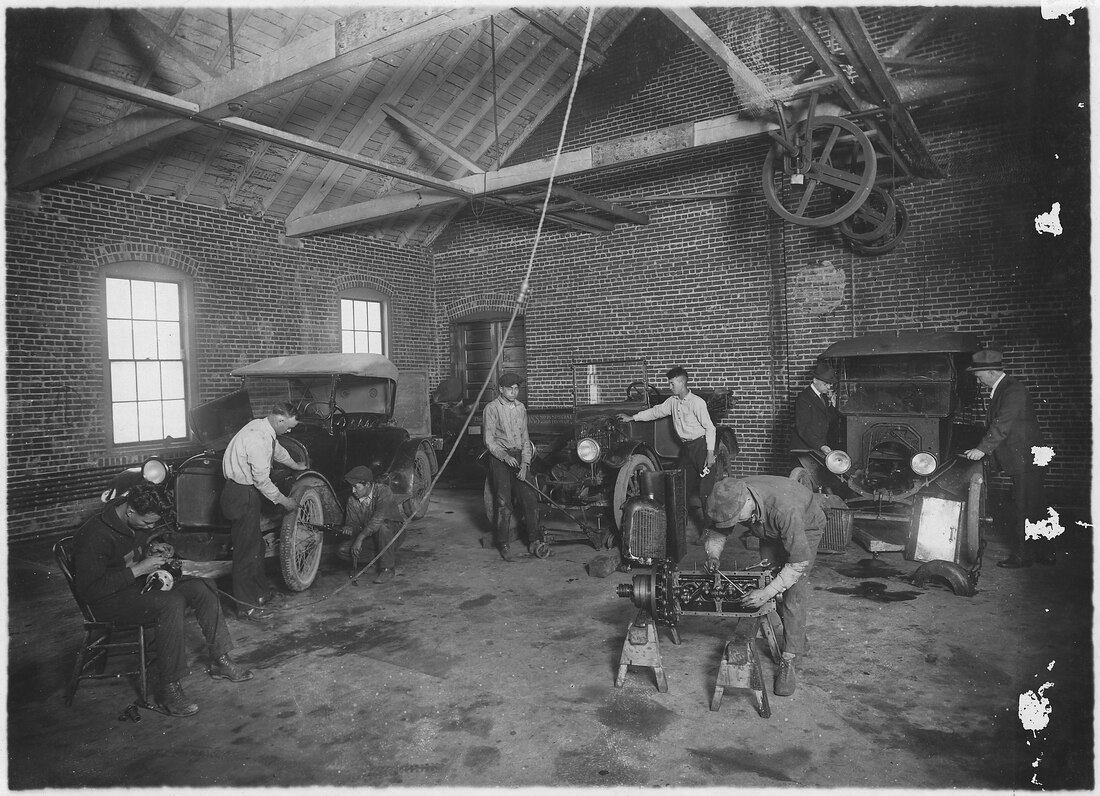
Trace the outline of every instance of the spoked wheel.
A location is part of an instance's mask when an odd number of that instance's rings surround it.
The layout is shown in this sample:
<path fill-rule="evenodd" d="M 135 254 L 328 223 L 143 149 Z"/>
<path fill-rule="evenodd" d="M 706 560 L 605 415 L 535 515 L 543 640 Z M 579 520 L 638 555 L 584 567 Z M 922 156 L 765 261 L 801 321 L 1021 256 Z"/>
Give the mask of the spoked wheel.
<path fill-rule="evenodd" d="M 429 452 L 422 447 L 417 450 L 414 459 L 412 471 L 412 482 L 410 486 L 411 497 L 400 505 L 402 512 L 407 518 L 419 519 L 425 516 L 429 507 L 429 501 L 424 499 L 427 494 L 432 478 L 432 464 Z"/>
<path fill-rule="evenodd" d="M 843 118 L 832 116 L 819 116 L 800 122 L 792 128 L 788 145 L 776 144 L 769 152 L 764 162 L 762 187 L 766 199 L 773 210 L 784 219 L 804 226 L 823 227 L 838 223 L 851 216 L 861 207 L 873 188 L 877 172 L 876 156 L 870 139 L 855 123 Z"/>
<path fill-rule="evenodd" d="M 896 212 L 892 229 L 882 238 L 868 243 L 853 241 L 852 248 L 858 253 L 866 255 L 876 255 L 888 253 L 898 246 L 907 231 L 909 223 L 908 211 L 900 200 L 895 200 Z"/>
<path fill-rule="evenodd" d="M 896 204 L 892 194 L 875 185 L 867 199 L 852 216 L 840 222 L 839 229 L 842 235 L 850 240 L 864 242 L 877 241 L 893 231 L 896 212 Z"/>
<path fill-rule="evenodd" d="M 318 487 L 298 484 L 292 489 L 291 496 L 300 502 L 297 511 L 287 513 L 283 519 L 279 542 L 279 556 L 284 582 L 291 591 L 303 591 L 311 585 L 318 572 L 323 544 L 323 533 L 300 523 L 319 525 L 325 524 L 321 495 Z"/>

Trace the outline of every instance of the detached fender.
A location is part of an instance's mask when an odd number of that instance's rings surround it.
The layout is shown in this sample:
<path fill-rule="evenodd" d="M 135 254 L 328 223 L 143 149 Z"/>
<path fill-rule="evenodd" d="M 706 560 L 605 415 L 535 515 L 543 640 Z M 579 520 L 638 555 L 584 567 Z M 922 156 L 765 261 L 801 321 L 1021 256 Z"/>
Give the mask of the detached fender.
<path fill-rule="evenodd" d="M 934 560 L 923 564 L 913 573 L 910 580 L 915 586 L 924 587 L 931 578 L 939 578 L 946 582 L 956 596 L 974 596 L 976 591 L 966 570 L 958 564 L 944 560 Z"/>

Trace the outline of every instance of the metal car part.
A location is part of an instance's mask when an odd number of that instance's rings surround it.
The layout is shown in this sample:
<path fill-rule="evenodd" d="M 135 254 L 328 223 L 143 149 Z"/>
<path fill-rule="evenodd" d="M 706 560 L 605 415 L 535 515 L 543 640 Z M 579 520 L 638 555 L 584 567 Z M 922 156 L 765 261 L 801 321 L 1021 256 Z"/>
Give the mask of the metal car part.
<path fill-rule="evenodd" d="M 674 563 L 664 560 L 654 561 L 652 573 L 634 575 L 631 583 L 619 584 L 616 589 L 616 596 L 631 600 L 637 607 L 647 610 L 658 624 L 675 627 L 682 615 L 749 617 L 760 616 L 774 611 L 776 606 L 774 597 L 755 609 L 748 608 L 741 603 L 742 598 L 752 590 L 763 588 L 773 579 L 772 572 L 767 570 L 716 571 L 712 573 L 696 571 L 678 571 Z"/>

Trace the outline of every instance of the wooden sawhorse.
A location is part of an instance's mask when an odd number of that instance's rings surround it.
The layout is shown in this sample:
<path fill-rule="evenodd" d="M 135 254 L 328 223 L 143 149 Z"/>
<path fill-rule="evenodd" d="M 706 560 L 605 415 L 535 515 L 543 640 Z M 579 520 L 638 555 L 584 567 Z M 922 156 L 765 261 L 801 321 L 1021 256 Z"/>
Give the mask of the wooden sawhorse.
<path fill-rule="evenodd" d="M 637 615 L 630 625 L 623 645 L 618 672 L 615 682 L 615 687 L 620 688 L 624 685 L 628 666 L 640 666 L 654 669 L 658 691 L 664 693 L 669 691 L 661 660 L 657 627 L 650 613 L 643 609 Z M 671 627 L 671 635 L 674 644 L 679 644 L 680 640 L 676 627 Z"/>
<path fill-rule="evenodd" d="M 781 654 L 771 619 L 774 610 L 754 618 L 751 627 L 751 632 L 747 634 L 737 634 L 741 619 L 734 631 L 734 636 L 725 646 L 710 707 L 711 711 L 719 711 L 725 688 L 747 688 L 753 691 L 757 699 L 759 716 L 769 718 L 771 714 L 766 685 L 756 646 L 756 639 L 763 633 L 774 661 L 779 662 Z"/>

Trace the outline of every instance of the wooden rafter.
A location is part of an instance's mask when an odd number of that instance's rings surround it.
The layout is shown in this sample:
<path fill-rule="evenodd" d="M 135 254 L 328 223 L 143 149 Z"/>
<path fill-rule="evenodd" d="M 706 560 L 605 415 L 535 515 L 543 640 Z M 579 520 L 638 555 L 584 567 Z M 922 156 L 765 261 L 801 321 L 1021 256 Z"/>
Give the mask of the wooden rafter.
<path fill-rule="evenodd" d="M 263 102 L 325 78 L 485 17 L 491 9 L 479 8 L 444 9 L 411 8 L 407 9 L 385 9 L 402 22 L 386 27 L 382 35 L 374 34 L 374 27 L 357 33 L 348 25 L 325 28 L 220 77 L 206 81 L 177 95 L 180 100 L 195 104 L 207 119 L 232 114 L 230 106 Z M 197 122 L 139 112 L 68 142 L 19 165 L 12 176 L 12 186 L 22 189 L 34 189 L 192 129 Z M 383 13 L 380 9 L 368 9 L 356 15 Z"/>
<path fill-rule="evenodd" d="M 391 105 L 385 104 L 381 107 L 385 113 L 403 126 L 443 152 L 456 161 L 470 173 L 476 173 L 484 171 L 479 165 L 469 160 L 463 155 L 430 131 Z"/>
<path fill-rule="evenodd" d="M 936 10 L 925 14 L 889 48 L 883 54 L 884 59 L 896 59 L 903 58 L 923 41 L 945 17 L 942 11 Z"/>
<path fill-rule="evenodd" d="M 548 13 L 537 9 L 528 9 L 513 7 L 512 11 L 579 55 L 582 49 L 582 36 L 575 33 Z M 605 55 L 590 44 L 584 48 L 585 58 L 597 66 L 602 65 L 606 59 Z"/>
<path fill-rule="evenodd" d="M 163 30 L 145 16 L 139 9 L 119 9 L 114 12 L 143 43 L 146 48 L 156 53 L 158 57 L 165 55 L 172 59 L 199 81 L 218 76 L 218 72 L 183 45 L 168 32 Z"/>

